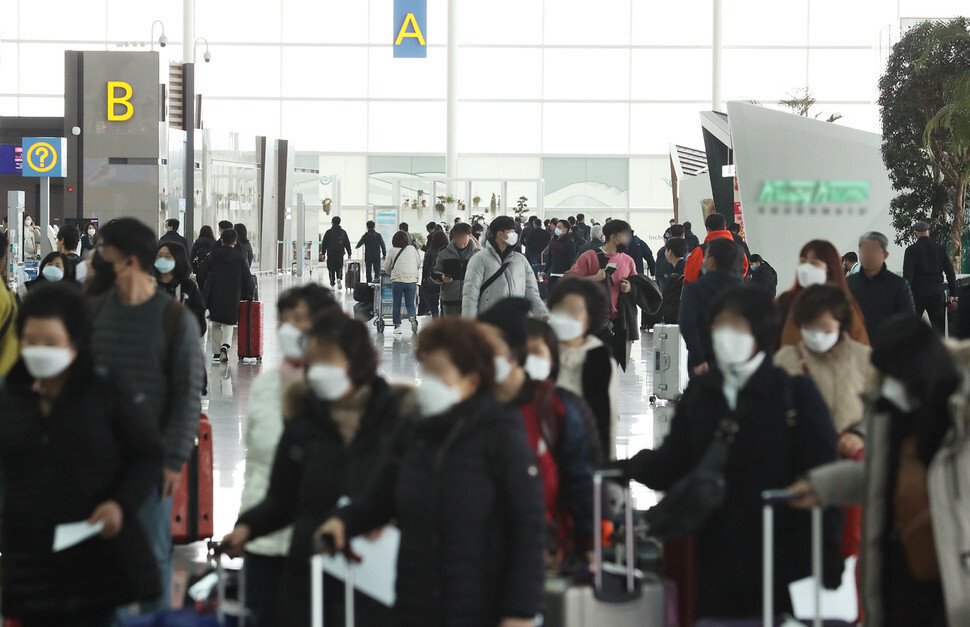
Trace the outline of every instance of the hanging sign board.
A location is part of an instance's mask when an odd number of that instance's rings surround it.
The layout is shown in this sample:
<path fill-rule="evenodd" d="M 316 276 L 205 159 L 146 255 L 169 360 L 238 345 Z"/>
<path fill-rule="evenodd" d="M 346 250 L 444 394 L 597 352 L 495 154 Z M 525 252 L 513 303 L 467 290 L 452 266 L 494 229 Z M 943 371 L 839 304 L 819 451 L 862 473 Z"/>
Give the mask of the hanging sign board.
<path fill-rule="evenodd" d="M 394 58 L 427 58 L 427 0 L 394 0 L 394 12 L 393 54 Z"/>

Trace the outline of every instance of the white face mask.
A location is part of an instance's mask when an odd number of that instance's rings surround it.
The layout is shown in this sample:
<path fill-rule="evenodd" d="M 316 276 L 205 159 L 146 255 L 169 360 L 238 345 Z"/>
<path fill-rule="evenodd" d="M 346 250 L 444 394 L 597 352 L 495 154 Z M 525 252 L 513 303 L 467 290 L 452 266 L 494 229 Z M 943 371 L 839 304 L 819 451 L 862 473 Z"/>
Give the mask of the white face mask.
<path fill-rule="evenodd" d="M 56 266 L 52 265 L 46 265 L 42 271 L 42 274 L 46 280 L 51 281 L 60 281 L 64 278 L 64 273 L 61 269 Z"/>
<path fill-rule="evenodd" d="M 824 285 L 827 281 L 827 270 L 823 268 L 819 268 L 809 263 L 802 263 L 797 268 L 797 280 L 799 285 L 804 288 L 814 285 Z"/>
<path fill-rule="evenodd" d="M 26 368 L 31 376 L 36 379 L 47 379 L 55 377 L 61 374 L 70 366 L 74 359 L 71 349 L 59 347 L 41 346 L 29 346 L 20 350 Z"/>
<path fill-rule="evenodd" d="M 32 225 L 32 221 L 31 219 L 27 219 L 25 222 L 25 226 L 29 227 Z"/>
<path fill-rule="evenodd" d="M 96 230 L 94 229 L 89 229 L 88 228 L 87 233 L 89 237 L 94 237 L 96 234 Z"/>
<path fill-rule="evenodd" d="M 507 232 L 506 238 L 506 242 L 508 246 L 515 246 L 518 242 L 518 235 L 515 231 Z"/>
<path fill-rule="evenodd" d="M 506 381 L 512 370 L 512 366 L 506 357 L 497 356 L 494 358 L 495 372 L 495 382 L 500 384 Z"/>
<path fill-rule="evenodd" d="M 719 329 L 712 332 L 713 350 L 718 364 L 723 367 L 727 367 L 742 364 L 748 361 L 752 358 L 756 345 L 754 337 L 750 334 L 741 332 L 731 329 Z"/>
<path fill-rule="evenodd" d="M 801 331 L 803 340 L 806 346 L 812 351 L 816 353 L 825 353 L 832 349 L 839 341 L 840 335 L 839 331 L 829 333 L 802 328 Z"/>
<path fill-rule="evenodd" d="M 351 383 L 345 370 L 341 368 L 327 364 L 315 364 L 307 370 L 307 380 L 314 393 L 320 400 L 333 401 L 342 398 L 351 387 Z"/>
<path fill-rule="evenodd" d="M 416 399 L 419 412 L 422 417 L 429 417 L 443 414 L 461 401 L 461 394 L 457 387 L 449 386 L 436 377 L 428 375 L 423 378 L 421 385 L 416 389 Z"/>
<path fill-rule="evenodd" d="M 290 323 L 283 323 L 278 330 L 278 341 L 280 349 L 284 357 L 291 359 L 298 359 L 302 358 L 305 348 L 305 336 L 303 332 Z"/>
<path fill-rule="evenodd" d="M 552 313 L 549 318 L 548 323 L 553 330 L 557 338 L 562 342 L 568 342 L 576 339 L 583 335 L 583 326 L 581 321 L 563 314 Z"/>
<path fill-rule="evenodd" d="M 534 381 L 542 381 L 547 379 L 551 376 L 552 364 L 551 360 L 540 357 L 531 354 L 527 356 L 524 368 L 529 377 Z"/>
<path fill-rule="evenodd" d="M 165 274 L 170 272 L 174 269 L 176 264 L 174 260 L 165 258 L 157 258 L 154 264 L 154 266 L 160 273 Z"/>
<path fill-rule="evenodd" d="M 882 397 L 894 405 L 903 412 L 908 413 L 913 411 L 919 407 L 919 401 L 911 396 L 902 382 L 892 377 L 884 377 L 884 379 L 880 390 Z"/>

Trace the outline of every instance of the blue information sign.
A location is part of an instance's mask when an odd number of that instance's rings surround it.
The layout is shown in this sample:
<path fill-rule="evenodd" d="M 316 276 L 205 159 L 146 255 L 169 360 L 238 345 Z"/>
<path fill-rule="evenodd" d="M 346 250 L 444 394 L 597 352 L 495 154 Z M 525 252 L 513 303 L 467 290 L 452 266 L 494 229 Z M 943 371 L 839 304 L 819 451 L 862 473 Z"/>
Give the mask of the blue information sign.
<path fill-rule="evenodd" d="M 393 57 L 398 58 L 427 58 L 427 0 L 394 0 L 394 34 Z"/>
<path fill-rule="evenodd" d="M 66 152 L 66 138 L 38 137 L 24 137 L 23 142 L 23 168 L 22 175 L 26 177 L 65 177 L 67 173 Z"/>

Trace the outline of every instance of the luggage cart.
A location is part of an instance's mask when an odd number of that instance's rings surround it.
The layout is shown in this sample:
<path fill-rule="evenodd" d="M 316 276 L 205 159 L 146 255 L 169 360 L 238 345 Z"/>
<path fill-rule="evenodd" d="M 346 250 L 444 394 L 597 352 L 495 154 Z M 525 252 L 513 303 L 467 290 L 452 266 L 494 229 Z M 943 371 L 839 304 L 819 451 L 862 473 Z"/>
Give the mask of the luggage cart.
<path fill-rule="evenodd" d="M 393 317 L 393 291 L 391 277 L 383 273 L 380 279 L 380 284 L 374 283 L 374 312 L 375 318 L 374 323 L 379 333 L 382 335 L 386 326 L 385 319 Z M 408 319 L 406 304 L 402 299 L 401 308 L 402 308 L 401 315 L 402 321 Z M 412 323 L 412 332 L 416 333 L 418 328 L 416 318 Z M 415 306 L 415 312 L 417 312 L 418 302 L 417 291 L 416 289 Z"/>

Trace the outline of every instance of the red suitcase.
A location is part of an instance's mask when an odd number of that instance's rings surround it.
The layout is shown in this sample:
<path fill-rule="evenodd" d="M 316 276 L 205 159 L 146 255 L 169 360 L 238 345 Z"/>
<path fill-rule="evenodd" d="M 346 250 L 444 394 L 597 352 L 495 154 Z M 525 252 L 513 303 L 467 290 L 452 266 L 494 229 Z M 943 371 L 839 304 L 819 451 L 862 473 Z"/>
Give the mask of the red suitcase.
<path fill-rule="evenodd" d="M 203 413 L 200 418 L 198 439 L 189 460 L 183 467 L 180 484 L 174 495 L 173 502 L 171 530 L 173 542 L 177 544 L 186 544 L 213 537 L 213 453 L 211 425 L 207 416 Z"/>
<path fill-rule="evenodd" d="M 258 301 L 242 301 L 240 304 L 238 324 L 238 357 L 240 362 L 247 358 L 251 358 L 261 362 L 263 351 L 263 316 L 262 303 Z"/>

